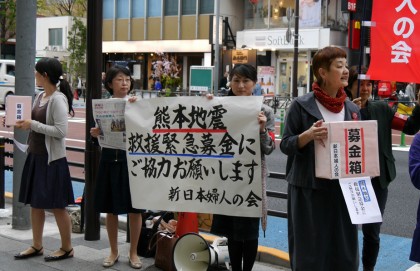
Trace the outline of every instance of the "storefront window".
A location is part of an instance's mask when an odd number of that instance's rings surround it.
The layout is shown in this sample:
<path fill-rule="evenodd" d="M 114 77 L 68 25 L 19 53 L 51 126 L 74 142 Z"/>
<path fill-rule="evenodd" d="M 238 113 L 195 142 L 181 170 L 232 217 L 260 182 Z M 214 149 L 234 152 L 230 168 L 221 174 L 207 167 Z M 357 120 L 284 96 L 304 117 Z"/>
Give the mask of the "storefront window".
<path fill-rule="evenodd" d="M 299 26 L 302 27 L 320 27 L 321 25 L 321 13 L 322 9 L 321 0 L 303 0 L 305 1 L 300 1 L 299 12 Z"/>
<path fill-rule="evenodd" d="M 287 16 L 287 10 L 289 9 L 292 15 L 294 12 L 295 4 L 295 0 L 245 0 L 245 29 L 259 29 L 282 28 L 287 28 L 289 23 Z M 321 27 L 322 18 L 323 12 L 321 0 L 299 0 L 299 26 L 304 28 L 309 27 Z M 294 17 L 291 15 L 290 22 L 290 26 L 294 28 Z"/>
<path fill-rule="evenodd" d="M 268 4 L 269 0 L 245 0 L 245 29 L 260 29 L 267 28 L 269 20 L 268 19 Z"/>
<path fill-rule="evenodd" d="M 291 85 L 292 83 L 294 59 L 293 53 L 289 52 L 282 52 L 279 56 L 276 67 L 278 71 L 278 76 L 277 89 L 276 94 L 285 97 L 292 97 L 292 92 Z M 305 52 L 300 52 L 298 58 L 297 80 L 297 84 L 298 96 L 303 95 L 308 92 L 309 88 L 309 74 L 308 74 L 310 67 L 308 66 L 307 53 Z"/>

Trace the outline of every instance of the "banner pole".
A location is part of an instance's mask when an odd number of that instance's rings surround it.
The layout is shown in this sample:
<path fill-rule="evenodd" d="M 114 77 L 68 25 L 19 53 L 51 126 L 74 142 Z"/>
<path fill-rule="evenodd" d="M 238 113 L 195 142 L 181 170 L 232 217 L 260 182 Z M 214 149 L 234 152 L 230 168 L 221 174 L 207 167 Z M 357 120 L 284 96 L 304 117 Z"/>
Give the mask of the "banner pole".
<path fill-rule="evenodd" d="M 364 46 L 365 38 L 364 40 L 365 32 L 365 26 L 363 26 L 363 23 L 361 23 L 360 44 L 359 60 L 358 67 L 358 73 L 360 76 L 361 72 L 361 68 L 363 64 Z M 362 19 L 361 22 L 363 22 L 366 18 L 366 0 L 364 0 L 363 3 L 363 7 L 362 11 L 363 11 L 362 15 Z M 358 79 L 357 94 L 356 98 L 358 98 L 360 95 L 360 87 L 361 83 Z"/>

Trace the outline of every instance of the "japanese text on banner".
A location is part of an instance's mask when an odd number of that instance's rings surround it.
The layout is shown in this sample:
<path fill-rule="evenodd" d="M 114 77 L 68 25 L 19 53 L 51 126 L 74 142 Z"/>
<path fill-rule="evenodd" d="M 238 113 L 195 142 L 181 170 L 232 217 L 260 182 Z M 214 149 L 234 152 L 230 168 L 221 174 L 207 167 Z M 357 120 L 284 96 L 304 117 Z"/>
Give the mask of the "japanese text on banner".
<path fill-rule="evenodd" d="M 420 70 L 417 68 L 420 64 L 420 35 L 418 26 L 420 22 L 420 16 L 418 16 L 419 5 L 418 1 L 408 0 L 388 0 L 386 1 L 373 1 L 372 14 L 372 21 L 374 24 L 371 28 L 371 59 L 369 69 L 367 73 L 372 80 L 382 80 L 408 82 L 416 82 L 420 76 Z"/>
<path fill-rule="evenodd" d="M 323 145 L 316 141 L 314 142 L 315 146 L 315 168 L 316 178 L 334 179 L 369 176 L 372 177 L 379 175 L 379 158 L 377 132 L 377 125 L 376 121 L 343 121 L 339 122 L 325 122 L 324 124 L 328 130 L 328 136 Z M 324 165 L 328 160 L 329 166 Z"/>
<path fill-rule="evenodd" d="M 207 99 L 203 97 L 181 97 L 173 98 L 143 100 L 126 106 L 127 148 L 128 163 L 133 207 L 144 209 L 156 209 L 176 211 L 185 211 L 257 217 L 261 216 L 262 189 L 261 184 L 261 158 L 257 115 L 261 109 L 262 97 L 230 97 Z"/>
<path fill-rule="evenodd" d="M 370 177 L 361 177 L 359 178 L 348 178 L 340 179 L 340 184 L 346 203 L 347 208 L 349 212 L 350 217 L 353 224 L 358 224 L 373 223 L 382 222 L 382 217 L 376 197 L 375 193 L 373 189 Z"/>

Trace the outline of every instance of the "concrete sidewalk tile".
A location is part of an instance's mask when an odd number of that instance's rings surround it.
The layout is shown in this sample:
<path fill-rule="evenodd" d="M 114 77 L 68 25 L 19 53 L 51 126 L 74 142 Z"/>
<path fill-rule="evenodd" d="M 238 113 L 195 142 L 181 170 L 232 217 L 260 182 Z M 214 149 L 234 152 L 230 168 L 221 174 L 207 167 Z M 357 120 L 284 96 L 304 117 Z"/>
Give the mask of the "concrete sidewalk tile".
<path fill-rule="evenodd" d="M 25 270 L 30 269 L 31 271 L 44 270 L 89 270 L 104 270 L 102 263 L 103 259 L 108 256 L 110 250 L 105 226 L 101 226 L 100 231 L 100 240 L 88 241 L 84 240 L 84 233 L 72 233 L 72 243 L 74 250 L 74 258 L 55 262 L 45 262 L 42 256 L 19 261 L 14 260 L 13 255 L 25 249 L 32 244 L 32 230 L 18 230 L 12 229 L 12 201 L 9 199 L 6 207 L 9 212 L 8 216 L 0 218 L 0 271 L 5 270 Z M 259 252 L 257 260 L 254 267 L 255 271 L 289 270 L 288 258 L 288 254 L 277 249 L 259 246 Z M 60 247 L 60 235 L 53 215 L 47 212 L 43 238 L 44 255 L 47 255 Z M 118 243 L 120 254 L 119 262 L 115 266 L 108 270 L 132 270 L 128 264 L 128 253 L 130 244 L 126 242 L 126 219 L 122 218 L 120 222 L 120 229 L 118 232 Z M 151 271 L 161 271 L 154 266 L 154 258 L 141 258 L 144 267 L 141 269 Z M 201 233 L 210 244 L 217 236 Z"/>

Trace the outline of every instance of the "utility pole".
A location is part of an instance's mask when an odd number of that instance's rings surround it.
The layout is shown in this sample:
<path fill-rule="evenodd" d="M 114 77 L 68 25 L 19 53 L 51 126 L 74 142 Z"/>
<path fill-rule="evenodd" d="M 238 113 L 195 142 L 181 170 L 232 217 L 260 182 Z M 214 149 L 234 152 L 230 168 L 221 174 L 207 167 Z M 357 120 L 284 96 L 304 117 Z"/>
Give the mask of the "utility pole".
<path fill-rule="evenodd" d="M 95 241 L 100 239 L 100 226 L 99 213 L 95 212 L 94 203 L 94 190 L 96 183 L 97 170 L 99 164 L 100 152 L 99 147 L 94 144 L 90 135 L 90 130 L 94 125 L 92 105 L 92 98 L 99 99 L 101 94 L 102 51 L 102 35 L 103 1 L 88 0 L 87 21 L 87 61 L 86 100 L 86 121 L 85 169 L 85 219 L 86 217 L 85 240 Z"/>
<path fill-rule="evenodd" d="M 35 68 L 36 34 L 36 24 L 37 0 L 28 0 L 26 1 L 16 1 L 16 64 L 15 69 L 16 73 L 15 90 L 15 95 L 33 96 L 35 85 L 35 81 L 34 72 Z M 31 228 L 29 211 L 29 207 L 23 204 L 18 202 L 18 197 L 20 188 L 22 171 L 26 158 L 26 154 L 19 150 L 14 144 L 13 171 L 13 207 L 12 228 L 19 230 L 26 230 Z M 22 143 L 26 142 L 28 132 L 19 129 L 15 129 L 14 134 L 14 139 Z"/>
<path fill-rule="evenodd" d="M 215 39 L 214 44 L 215 42 L 214 51 L 215 49 L 214 68 L 214 95 L 218 95 L 219 81 L 219 71 L 220 45 L 219 39 L 220 31 L 219 27 L 220 23 L 220 0 L 216 0 L 215 3 L 215 8 L 216 12 L 215 17 L 215 28 L 216 26 L 215 33 Z"/>
<path fill-rule="evenodd" d="M 297 85 L 298 65 L 298 58 L 299 32 L 299 0 L 295 0 L 295 9 L 294 16 L 295 20 L 294 41 L 294 49 L 293 68 L 292 89 L 292 95 L 295 99 L 298 95 Z"/>

